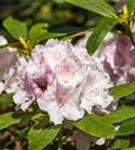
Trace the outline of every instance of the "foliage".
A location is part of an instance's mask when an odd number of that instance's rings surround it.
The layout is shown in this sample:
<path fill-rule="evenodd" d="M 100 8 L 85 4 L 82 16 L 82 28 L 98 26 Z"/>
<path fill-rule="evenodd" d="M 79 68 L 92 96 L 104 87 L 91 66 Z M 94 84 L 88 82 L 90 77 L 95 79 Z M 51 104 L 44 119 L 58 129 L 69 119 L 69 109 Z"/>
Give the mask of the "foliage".
<path fill-rule="evenodd" d="M 10 13 L 5 17 L 1 15 L 1 19 L 5 18 L 3 22 L 2 32 L 9 38 L 9 44 L 3 45 L 6 47 L 12 45 L 18 49 L 18 52 L 27 57 L 26 55 L 30 55 L 33 48 L 38 44 L 46 42 L 49 38 L 58 38 L 61 40 L 69 39 L 75 43 L 78 37 L 80 37 L 86 33 L 92 32 L 87 41 L 86 47 L 90 55 L 97 52 L 97 50 L 107 34 L 111 31 L 119 32 L 124 35 L 128 36 L 133 43 L 134 47 L 134 35 L 131 30 L 134 19 L 135 5 L 135 0 L 128 0 L 121 13 L 115 11 L 114 7 L 104 0 L 67 0 L 65 1 L 53 0 L 51 1 L 44 2 L 39 1 L 33 2 L 30 1 L 26 4 L 31 6 L 30 9 L 25 7 L 16 19 L 13 17 L 8 17 Z M 109 93 L 114 97 L 114 103 L 117 102 L 118 106 L 116 110 L 114 110 L 108 114 L 102 113 L 98 115 L 94 114 L 86 114 L 82 119 L 75 121 L 64 120 L 63 125 L 54 125 L 50 122 L 47 114 L 37 109 L 35 103 L 25 112 L 21 112 L 15 109 L 12 98 L 12 94 L 7 94 L 3 92 L 0 97 L 0 135 L 4 134 L 5 131 L 11 128 L 15 128 L 15 134 L 12 135 L 14 140 L 8 145 L 12 147 L 12 143 L 23 137 L 25 142 L 25 149 L 33 150 L 50 149 L 47 147 L 57 147 L 61 150 L 62 146 L 61 140 L 64 139 L 63 145 L 64 144 L 69 146 L 66 140 L 70 135 L 69 135 L 74 129 L 78 129 L 86 133 L 91 136 L 95 136 L 97 138 L 102 138 L 114 141 L 107 147 L 113 150 L 118 149 L 128 149 L 130 146 L 130 135 L 135 136 L 135 105 L 128 101 L 128 106 L 127 103 L 126 97 L 134 93 L 135 91 L 135 83 L 131 82 L 115 86 L 110 88 Z M 72 125 L 72 130 L 66 132 L 65 125 Z M 3 149 L 7 145 L 0 142 L 0 149 Z M 21 1 L 21 7 L 26 5 Z M 34 14 L 33 21 L 30 17 Z M 61 11 L 58 15 L 57 9 Z M 82 14 L 77 11 L 75 10 L 80 10 Z M 63 11 L 66 7 L 67 11 Z M 93 18 L 90 21 L 89 17 Z M 60 23 L 63 25 L 59 27 Z M 115 128 L 119 126 L 119 129 Z"/>

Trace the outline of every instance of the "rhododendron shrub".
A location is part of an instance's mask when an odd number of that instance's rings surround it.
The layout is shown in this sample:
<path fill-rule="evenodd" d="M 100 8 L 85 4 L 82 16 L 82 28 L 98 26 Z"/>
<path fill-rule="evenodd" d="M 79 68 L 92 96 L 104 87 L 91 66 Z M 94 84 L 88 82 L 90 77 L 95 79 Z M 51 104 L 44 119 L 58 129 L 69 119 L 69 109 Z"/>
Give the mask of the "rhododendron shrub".
<path fill-rule="evenodd" d="M 134 24 L 135 1 L 131 0 L 120 2 L 114 1 L 109 3 L 104 0 L 67 0 L 70 6 L 75 5 L 82 8 L 97 14 L 100 19 L 95 23 L 91 23 L 92 18 L 84 25 L 85 30 L 78 30 L 69 26 L 55 29 L 56 22 L 58 21 L 56 16 L 55 23 L 52 24 L 48 21 L 38 23 L 36 17 L 36 24 L 28 24 L 24 21 L 20 21 L 11 17 L 6 18 L 3 22 L 3 26 L 5 31 L 1 33 L 0 40 L 0 131 L 0 140 L 0 149 L 4 149 L 8 147 L 8 143 L 1 147 L 1 145 L 6 136 L 12 136 L 11 140 L 11 144 L 23 141 L 24 149 L 34 150 L 49 149 L 56 149 L 60 150 L 73 149 L 81 150 L 98 149 L 123 149 L 134 148 L 134 143 L 130 135 L 134 138 L 135 114 L 134 96 L 135 88 L 135 49 Z M 42 8 L 47 13 L 51 11 L 50 7 L 56 8 L 49 4 L 49 10 L 44 4 Z M 69 11 L 67 17 L 71 17 Z M 10 147 L 10 149 L 20 149 L 16 148 Z M 109 4 L 114 4 L 114 6 Z"/>

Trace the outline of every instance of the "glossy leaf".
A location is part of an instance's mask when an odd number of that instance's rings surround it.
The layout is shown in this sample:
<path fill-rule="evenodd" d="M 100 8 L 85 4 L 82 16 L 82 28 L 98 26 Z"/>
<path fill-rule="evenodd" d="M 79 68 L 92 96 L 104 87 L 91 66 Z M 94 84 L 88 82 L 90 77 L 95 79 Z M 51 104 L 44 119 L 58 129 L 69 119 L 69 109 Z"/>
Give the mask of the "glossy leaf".
<path fill-rule="evenodd" d="M 12 97 L 12 94 L 1 94 L 0 97 L 0 109 L 7 109 L 5 108 L 9 107 L 13 105 Z"/>
<path fill-rule="evenodd" d="M 135 108 L 130 106 L 125 106 L 121 107 L 114 111 L 104 116 L 103 115 L 102 121 L 106 121 L 105 122 L 107 121 L 113 123 L 119 123 L 124 121 L 125 120 L 135 117 Z"/>
<path fill-rule="evenodd" d="M 20 37 L 24 39 L 25 41 L 27 38 L 27 27 L 25 23 L 23 22 L 21 22 L 17 20 L 12 18 L 13 17 L 8 17 L 8 18 L 4 20 L 3 25 L 7 30 L 15 39 L 20 40 Z"/>
<path fill-rule="evenodd" d="M 114 10 L 108 3 L 103 0 L 67 0 L 67 2 L 68 2 L 75 5 L 85 9 L 91 11 L 100 15 L 105 16 L 103 17 L 117 18 L 116 14 Z"/>
<path fill-rule="evenodd" d="M 86 46 L 89 54 L 93 54 L 96 50 L 100 44 L 103 40 L 107 33 L 117 24 L 118 20 L 110 18 L 103 18 L 96 27 L 90 36 L 87 42 Z"/>
<path fill-rule="evenodd" d="M 32 27 L 31 28 L 28 35 L 28 39 L 30 43 L 31 48 L 32 47 L 39 43 L 40 42 L 44 40 L 46 40 L 50 38 L 56 37 L 60 37 L 65 35 L 66 34 L 62 33 L 48 32 L 47 29 L 48 25 L 45 23 L 39 23 L 41 24 L 37 24 Z"/>
<path fill-rule="evenodd" d="M 91 116 L 86 116 L 78 121 L 73 123 L 74 126 L 75 124 L 75 126 L 88 134 L 98 137 L 102 137 L 107 139 L 108 138 L 113 138 L 115 135 L 115 131 L 112 125 L 113 124 L 111 124 L 108 122 L 103 122 L 101 118 L 102 118 L 101 116 L 89 115 Z"/>
<path fill-rule="evenodd" d="M 32 127 L 29 132 L 28 135 L 29 150 L 40 150 L 47 146 L 50 143 L 54 140 L 58 133 L 60 129 L 60 127 L 58 126 L 52 126 L 54 127 L 49 127 L 44 129 L 42 128 L 38 128 Z"/>
<path fill-rule="evenodd" d="M 118 136 L 124 136 L 128 135 L 135 134 L 135 118 L 131 118 L 133 119 L 130 119 L 122 123 L 117 133 Z"/>
<path fill-rule="evenodd" d="M 127 83 L 116 86 L 109 89 L 110 93 L 114 98 L 114 100 L 119 100 L 119 99 L 129 95 L 135 92 L 135 83 L 134 82 L 132 83 Z"/>
<path fill-rule="evenodd" d="M 12 115 L 14 113 L 9 112 L 11 113 L 7 113 L 0 115 L 0 130 L 1 130 L 8 127 L 9 126 L 20 122 L 20 119 L 13 118 Z"/>
<path fill-rule="evenodd" d="M 129 139 L 123 138 L 118 138 L 118 140 L 117 138 L 111 147 L 111 150 L 120 150 L 124 149 L 125 150 L 125 148 L 128 148 L 130 143 Z"/>

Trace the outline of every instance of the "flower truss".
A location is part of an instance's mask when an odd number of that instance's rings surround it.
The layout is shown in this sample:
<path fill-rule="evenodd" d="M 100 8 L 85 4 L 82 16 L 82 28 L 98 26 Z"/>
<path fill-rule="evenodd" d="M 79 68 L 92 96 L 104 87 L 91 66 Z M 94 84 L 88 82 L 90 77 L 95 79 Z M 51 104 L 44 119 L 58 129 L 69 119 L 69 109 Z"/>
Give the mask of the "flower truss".
<path fill-rule="evenodd" d="M 14 97 L 14 101 L 21 109 L 25 111 L 34 101 L 36 101 L 40 109 L 48 113 L 50 117 L 50 120 L 56 124 L 60 124 L 64 119 L 75 120 L 79 119 L 83 117 L 85 112 L 91 113 L 93 111 L 93 107 L 99 106 L 104 109 L 112 102 L 113 98 L 108 93 L 108 89 L 112 84 L 109 77 L 107 73 L 104 72 L 100 64 L 97 60 L 93 58 L 88 55 L 86 49 L 78 46 L 74 46 L 69 42 L 65 42 L 51 39 L 44 45 L 37 45 L 32 52 L 31 56 L 28 60 L 24 59 L 19 59 L 21 60 L 18 65 L 18 82 L 19 86 L 15 93 Z"/>
<path fill-rule="evenodd" d="M 16 49 L 15 48 L 7 47 L 8 48 L 3 48 L 0 52 L 0 94 L 4 91 L 8 93 L 14 93 L 16 88 L 17 88 L 17 83 L 15 75 L 16 75 L 16 66 L 17 68 L 16 64 L 18 57 L 16 53 Z M 0 36 L 0 46 L 8 44 L 8 41 L 2 36 Z"/>
<path fill-rule="evenodd" d="M 112 34 L 110 38 L 100 47 L 98 51 L 97 56 L 101 61 L 105 70 L 110 76 L 111 80 L 115 83 L 113 84 L 119 84 L 128 82 L 133 81 L 135 80 L 135 55 L 134 48 L 132 44 L 132 43 L 128 37 L 117 34 Z"/>
<path fill-rule="evenodd" d="M 110 77 L 112 82 L 115 84 L 120 84 L 128 82 L 133 81 L 135 80 L 135 55 L 134 48 L 131 41 L 130 40 L 127 36 L 119 35 L 121 34 L 112 33 L 108 33 L 104 40 L 101 44 L 98 49 L 94 55 L 101 63 L 102 64 L 105 71 L 106 72 L 108 73 Z M 85 37 L 79 40 L 76 45 L 77 46 L 85 47 L 86 43 L 88 39 L 89 34 L 86 34 Z"/>

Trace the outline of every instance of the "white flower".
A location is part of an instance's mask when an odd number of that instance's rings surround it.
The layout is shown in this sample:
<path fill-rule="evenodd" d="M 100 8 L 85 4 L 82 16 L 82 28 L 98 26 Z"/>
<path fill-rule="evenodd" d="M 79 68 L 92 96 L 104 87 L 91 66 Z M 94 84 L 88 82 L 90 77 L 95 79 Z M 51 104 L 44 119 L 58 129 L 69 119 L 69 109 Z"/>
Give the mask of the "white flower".
<path fill-rule="evenodd" d="M 107 88 L 111 86 L 109 78 L 102 70 L 102 68 L 95 59 L 90 57 L 87 53 L 86 48 L 75 47 L 68 42 L 64 42 L 52 39 L 47 42 L 45 46 L 41 45 L 36 46 L 32 53 L 30 58 L 21 65 L 20 66 L 21 70 L 19 74 L 19 91 L 15 93 L 14 100 L 15 102 L 21 109 L 26 110 L 35 99 L 40 109 L 48 113 L 50 117 L 50 120 L 56 124 L 62 123 L 63 119 L 76 120 L 83 117 L 85 111 L 91 112 L 93 107 L 99 105 L 103 108 L 106 108 L 112 101 L 112 97 L 108 95 Z M 21 97 L 21 90 L 23 94 Z"/>
<path fill-rule="evenodd" d="M 0 46 L 8 44 L 8 43 L 7 39 L 3 36 L 0 36 Z"/>
<path fill-rule="evenodd" d="M 17 109 L 21 108 L 24 112 L 32 103 L 34 101 L 29 94 L 25 91 L 18 88 L 18 89 L 13 97 L 15 104 L 16 102 L 17 108 Z M 30 99 L 31 97 L 31 101 Z"/>
<path fill-rule="evenodd" d="M 62 123 L 62 122 L 65 118 L 71 120 L 76 120 L 83 117 L 84 113 L 84 110 L 79 106 L 80 102 L 79 98 L 82 88 L 82 86 L 80 86 L 85 78 L 85 77 L 87 73 L 85 70 L 85 65 L 81 63 L 81 62 L 76 56 L 73 52 L 73 47 L 70 43 L 66 42 L 65 43 L 56 41 L 54 41 L 55 45 L 49 47 L 47 42 L 47 58 L 47 62 L 50 66 L 54 72 L 55 76 L 55 79 L 52 85 L 48 86 L 42 97 L 38 98 L 37 102 L 39 106 L 42 110 L 47 111 L 49 114 L 51 122 L 52 121 L 56 124 Z M 49 59 L 49 57 L 52 63 L 52 65 L 49 60 Z M 59 47 L 62 49 L 57 49 Z"/>
<path fill-rule="evenodd" d="M 86 75 L 87 75 L 87 72 L 84 70 L 86 70 L 86 66 L 82 64 L 81 63 L 75 56 L 72 56 L 68 57 L 64 60 L 63 61 L 61 64 L 56 67 L 56 77 L 59 84 L 67 87 L 75 87 L 79 84 L 81 84 L 81 83 Z"/>
<path fill-rule="evenodd" d="M 76 120 L 82 118 L 84 114 L 84 110 L 79 106 L 80 102 L 79 103 L 80 88 L 67 88 L 67 89 L 61 86 L 56 82 L 55 83 L 48 87 L 46 92 L 44 92 L 44 95 L 37 100 L 39 106 L 42 110 L 47 111 L 50 117 L 50 120 L 56 124 L 63 123 L 61 122 L 65 119 L 64 118 L 71 120 Z"/>
<path fill-rule="evenodd" d="M 111 84 L 110 79 L 108 75 L 109 74 L 104 73 L 101 69 L 95 61 L 95 65 L 93 65 L 90 67 L 88 67 L 89 73 L 83 86 L 83 91 L 81 95 L 81 102 L 80 106 L 88 112 L 88 113 L 92 112 L 92 108 L 95 106 L 101 106 L 102 109 L 106 108 L 112 101 L 113 100 L 112 96 L 110 96 L 108 92 L 108 88 L 112 86 L 112 82 Z"/>

